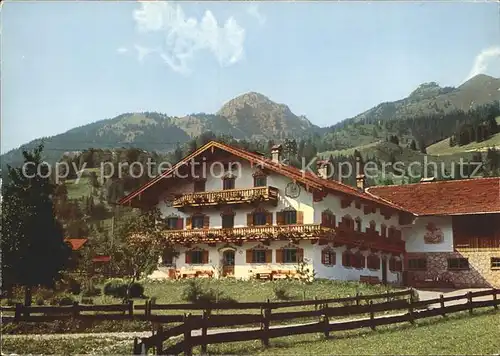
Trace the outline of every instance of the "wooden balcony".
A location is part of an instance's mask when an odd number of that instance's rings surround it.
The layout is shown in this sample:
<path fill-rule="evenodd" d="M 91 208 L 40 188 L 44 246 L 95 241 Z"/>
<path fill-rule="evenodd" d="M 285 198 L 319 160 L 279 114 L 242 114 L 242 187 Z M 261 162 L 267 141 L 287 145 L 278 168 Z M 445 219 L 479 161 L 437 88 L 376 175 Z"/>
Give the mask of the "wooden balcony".
<path fill-rule="evenodd" d="M 180 208 L 191 206 L 195 207 L 200 206 L 216 206 L 226 204 L 257 203 L 255 202 L 271 202 L 276 204 L 278 199 L 278 189 L 274 187 L 269 186 L 267 187 L 261 187 L 242 189 L 237 189 L 201 192 L 190 193 L 184 194 L 174 200 L 173 207 Z"/>
<path fill-rule="evenodd" d="M 233 242 L 243 241 L 273 239 L 311 239 L 333 237 L 333 229 L 317 224 L 305 224 L 303 225 L 281 225 L 261 226 L 239 227 L 226 229 L 222 228 L 196 229 L 180 230 L 165 230 L 163 233 L 169 241 L 178 242 L 202 242 L 207 243 L 225 241 L 235 241 Z"/>

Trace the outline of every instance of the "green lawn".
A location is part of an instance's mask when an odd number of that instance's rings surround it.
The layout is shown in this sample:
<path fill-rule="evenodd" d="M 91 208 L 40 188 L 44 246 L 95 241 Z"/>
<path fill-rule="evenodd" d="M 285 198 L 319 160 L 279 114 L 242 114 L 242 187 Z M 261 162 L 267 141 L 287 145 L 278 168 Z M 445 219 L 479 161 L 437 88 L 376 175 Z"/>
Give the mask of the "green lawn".
<path fill-rule="evenodd" d="M 387 354 L 423 355 L 436 354 L 444 355 L 455 354 L 500 354 L 500 313 L 488 310 L 470 317 L 467 313 L 459 313 L 447 318 L 434 318 L 418 321 L 414 327 L 408 324 L 399 324 L 377 329 L 377 332 L 366 329 L 349 332 L 342 332 L 331 334 L 331 338 L 327 340 L 318 335 L 302 335 L 271 339 L 271 348 L 263 349 L 259 341 L 232 343 L 217 345 L 209 345 L 208 350 L 210 354 L 255 355 L 331 355 L 335 354 L 350 355 L 372 355 Z M 55 340 L 43 340 L 39 337 L 7 338 L 2 338 L 2 353 L 35 354 L 131 354 L 133 341 L 129 339 L 87 337 L 78 339 L 63 338 Z M 200 353 L 197 348 L 194 353 Z"/>

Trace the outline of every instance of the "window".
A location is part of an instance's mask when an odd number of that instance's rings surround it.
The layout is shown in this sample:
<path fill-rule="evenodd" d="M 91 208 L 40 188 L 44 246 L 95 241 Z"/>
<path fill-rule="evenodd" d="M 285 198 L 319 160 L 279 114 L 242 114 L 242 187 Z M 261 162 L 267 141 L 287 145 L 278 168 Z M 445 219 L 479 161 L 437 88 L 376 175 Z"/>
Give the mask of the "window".
<path fill-rule="evenodd" d="M 349 215 L 342 217 L 342 224 L 345 228 L 350 230 L 354 230 L 354 221 Z"/>
<path fill-rule="evenodd" d="M 266 250 L 258 249 L 254 250 L 252 250 L 252 263 L 265 263 L 266 261 Z"/>
<path fill-rule="evenodd" d="M 192 217 L 192 228 L 195 229 L 200 229 L 204 227 L 204 216 L 202 215 L 196 215 Z"/>
<path fill-rule="evenodd" d="M 223 178 L 223 190 L 227 190 L 234 189 L 235 187 L 235 178 L 233 177 Z"/>
<path fill-rule="evenodd" d="M 205 190 L 205 180 L 198 180 L 194 182 L 194 192 L 204 192 Z"/>
<path fill-rule="evenodd" d="M 381 227 L 381 235 L 382 237 L 386 237 L 387 233 L 387 228 L 385 224 L 382 224 Z"/>
<path fill-rule="evenodd" d="M 262 175 L 259 175 L 254 177 L 254 187 L 265 187 L 267 184 L 267 177 Z"/>
<path fill-rule="evenodd" d="M 362 220 L 358 217 L 356 220 L 356 230 L 359 232 L 363 231 L 362 230 Z"/>
<path fill-rule="evenodd" d="M 253 225 L 266 225 L 266 213 L 262 212 L 255 212 L 253 215 Z"/>
<path fill-rule="evenodd" d="M 336 264 L 336 254 L 335 250 L 331 249 L 327 248 L 329 249 L 324 249 L 322 252 L 322 264 L 330 266 L 332 266 Z"/>
<path fill-rule="evenodd" d="M 284 216 L 285 224 L 289 225 L 292 224 L 296 224 L 297 222 L 297 212 L 295 211 L 289 210 L 291 211 L 286 211 L 284 212 Z"/>
<path fill-rule="evenodd" d="M 166 266 L 172 266 L 173 264 L 173 260 L 175 253 L 172 249 L 168 248 L 167 248 L 163 250 L 162 255 L 162 264 Z"/>
<path fill-rule="evenodd" d="M 367 265 L 368 269 L 375 270 L 379 270 L 380 268 L 380 259 L 378 255 L 369 255 L 367 258 Z"/>
<path fill-rule="evenodd" d="M 409 259 L 408 262 L 408 269 L 411 270 L 426 270 L 427 268 L 427 261 L 425 258 L 421 258 L 419 259 Z"/>
<path fill-rule="evenodd" d="M 291 248 L 287 248 L 283 249 L 283 262 L 286 263 L 296 263 L 297 261 L 297 249 Z"/>
<path fill-rule="evenodd" d="M 179 221 L 178 223 L 179 219 L 178 217 L 170 217 L 166 219 L 166 221 L 167 229 L 172 230 L 178 229 Z"/>
<path fill-rule="evenodd" d="M 202 264 L 204 263 L 203 260 L 204 251 L 200 251 L 197 250 L 193 251 L 186 252 L 188 259 L 189 262 L 187 263 L 194 264 Z"/>
<path fill-rule="evenodd" d="M 322 218 L 322 225 L 326 226 L 327 227 L 335 227 L 336 225 L 336 218 L 334 214 L 329 210 L 326 210 L 322 212 L 321 220 Z"/>
<path fill-rule="evenodd" d="M 342 265 L 345 267 L 352 267 L 355 263 L 354 259 L 354 255 L 349 251 L 348 250 L 342 253 Z"/>
<path fill-rule="evenodd" d="M 448 264 L 448 269 L 451 270 L 468 270 L 469 268 L 469 262 L 467 258 L 450 258 L 447 260 Z"/>
<path fill-rule="evenodd" d="M 222 228 L 233 228 L 234 226 L 234 214 L 225 214 L 227 215 L 222 215 Z"/>
<path fill-rule="evenodd" d="M 491 262 L 490 260 L 491 265 L 491 269 L 500 269 L 500 257 L 491 257 Z"/>
<path fill-rule="evenodd" d="M 402 261 L 395 258 L 396 257 L 391 257 L 389 260 L 389 271 L 394 272 L 401 272 L 402 270 Z"/>

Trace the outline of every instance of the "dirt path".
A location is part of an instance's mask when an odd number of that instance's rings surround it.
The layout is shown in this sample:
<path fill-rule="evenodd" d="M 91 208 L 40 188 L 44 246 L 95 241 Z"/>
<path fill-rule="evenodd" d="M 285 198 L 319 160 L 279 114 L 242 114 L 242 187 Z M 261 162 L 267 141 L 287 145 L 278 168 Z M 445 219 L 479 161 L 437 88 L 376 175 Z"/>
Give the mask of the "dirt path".
<path fill-rule="evenodd" d="M 54 334 L 30 334 L 8 335 L 1 335 L 5 338 L 29 338 L 38 339 L 83 338 L 87 337 L 98 338 L 128 339 L 130 340 L 136 337 L 143 338 L 152 336 L 152 331 L 142 331 L 140 332 L 113 332 L 91 333 L 76 333 Z M 438 298 L 442 294 L 445 296 L 453 296 L 462 295 L 470 291 L 475 291 L 488 290 L 486 289 L 460 289 L 458 290 L 418 290 L 420 300 L 426 300 Z M 213 334 L 238 331 L 258 330 L 258 327 L 244 327 L 246 328 L 218 329 L 207 330 L 209 334 Z M 298 324 L 291 324 L 271 326 L 272 329 L 279 328 L 304 325 L 313 324 L 314 322 L 310 323 Z M 348 319 L 333 320 L 331 324 L 362 319 L 363 318 L 350 318 Z M 465 303 L 464 299 L 463 300 L 447 302 L 445 306 Z M 404 312 L 387 315 L 382 315 L 376 318 L 382 318 L 390 316 L 402 315 L 406 313 Z M 482 297 L 474 298 L 474 300 L 491 300 L 493 296 Z M 201 334 L 201 330 L 193 330 L 192 335 L 196 336 Z M 428 306 L 429 308 L 440 307 L 440 304 Z"/>

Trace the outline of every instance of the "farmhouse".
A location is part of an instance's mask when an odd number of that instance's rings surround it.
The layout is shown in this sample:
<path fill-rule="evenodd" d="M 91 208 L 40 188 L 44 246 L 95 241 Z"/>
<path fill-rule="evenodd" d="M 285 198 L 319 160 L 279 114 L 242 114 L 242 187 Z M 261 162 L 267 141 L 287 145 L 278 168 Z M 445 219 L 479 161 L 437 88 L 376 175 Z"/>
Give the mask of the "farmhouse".
<path fill-rule="evenodd" d="M 434 264 L 412 261 L 428 258 L 429 246 L 436 248 L 437 244 L 418 243 L 421 234 L 427 228 L 426 219 L 435 223 L 436 228 L 449 234 L 447 225 L 441 224 L 441 216 L 422 217 L 413 204 L 393 198 L 389 193 L 379 192 L 374 188 L 365 191 L 365 176 L 358 175 L 356 188 L 328 179 L 325 162 L 319 162 L 318 173 L 305 172 L 282 163 L 282 149 L 280 145 L 272 147 L 272 159 L 212 140 L 140 188 L 121 199 L 120 203 L 144 209 L 156 207 L 162 212 L 165 239 L 174 244 L 177 255 L 165 255 L 152 278 L 220 277 L 251 278 L 283 278 L 294 274 L 299 263 L 315 270 L 317 278 L 366 281 L 372 283 L 389 283 L 400 284 L 429 279 L 427 274 L 403 272 L 418 264 L 421 272 Z M 495 282 L 490 277 L 482 280 L 485 284 Z M 450 247 L 450 235 L 443 237 Z M 497 232 L 500 226 L 495 224 L 491 231 Z M 487 180 L 493 184 L 498 184 L 498 180 Z M 383 187 L 390 190 L 398 187 Z"/>
<path fill-rule="evenodd" d="M 457 287 L 500 287 L 500 178 L 483 178 L 462 180 L 431 182 L 407 185 L 371 187 L 366 191 L 409 210 L 415 215 L 414 223 L 402 227 L 405 246 L 404 280 L 407 284 L 416 286 L 429 284 L 446 285 Z"/>

